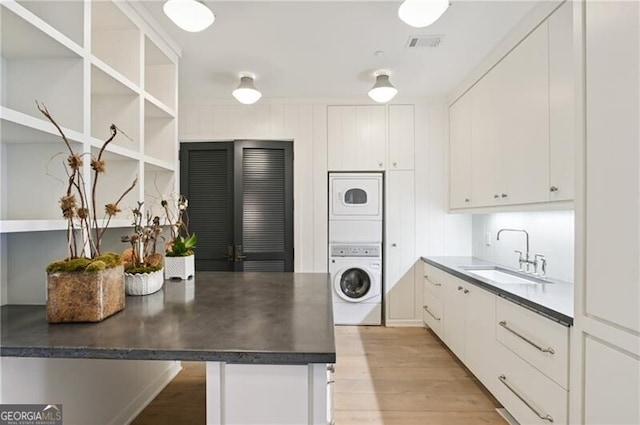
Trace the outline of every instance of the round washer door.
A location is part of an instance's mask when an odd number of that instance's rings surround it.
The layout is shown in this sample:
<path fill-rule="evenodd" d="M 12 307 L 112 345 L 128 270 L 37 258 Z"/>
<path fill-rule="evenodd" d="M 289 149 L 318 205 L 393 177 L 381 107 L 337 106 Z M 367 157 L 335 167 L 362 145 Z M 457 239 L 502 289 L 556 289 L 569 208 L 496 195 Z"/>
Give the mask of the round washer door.
<path fill-rule="evenodd" d="M 344 270 L 340 276 L 340 280 L 336 284 L 336 290 L 341 297 L 347 301 L 358 302 L 361 298 L 365 296 L 370 292 L 372 283 L 370 275 L 366 271 L 361 268 L 355 267 Z"/>

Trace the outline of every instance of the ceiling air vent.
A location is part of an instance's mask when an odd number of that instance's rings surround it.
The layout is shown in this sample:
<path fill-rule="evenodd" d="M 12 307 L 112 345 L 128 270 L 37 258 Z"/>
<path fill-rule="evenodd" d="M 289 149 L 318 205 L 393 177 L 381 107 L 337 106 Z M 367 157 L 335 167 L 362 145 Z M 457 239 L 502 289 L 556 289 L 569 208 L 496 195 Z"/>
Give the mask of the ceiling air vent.
<path fill-rule="evenodd" d="M 441 43 L 444 37 L 443 35 L 422 35 L 420 36 L 413 36 L 409 37 L 406 48 L 434 48 L 438 47 Z"/>

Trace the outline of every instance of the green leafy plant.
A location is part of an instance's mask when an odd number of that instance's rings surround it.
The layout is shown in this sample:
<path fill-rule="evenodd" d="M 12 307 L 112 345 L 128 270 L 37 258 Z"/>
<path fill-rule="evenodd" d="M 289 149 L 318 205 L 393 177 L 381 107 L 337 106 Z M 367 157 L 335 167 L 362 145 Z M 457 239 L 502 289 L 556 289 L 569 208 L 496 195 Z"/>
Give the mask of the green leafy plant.
<path fill-rule="evenodd" d="M 188 226 L 189 222 L 187 213 L 188 201 L 182 194 L 176 197 L 162 197 L 161 205 L 164 210 L 166 219 L 170 228 L 170 239 L 166 245 L 166 250 L 165 255 L 171 257 L 189 256 L 194 254 L 194 249 L 196 248 L 197 238 L 195 234 L 190 234 Z"/>

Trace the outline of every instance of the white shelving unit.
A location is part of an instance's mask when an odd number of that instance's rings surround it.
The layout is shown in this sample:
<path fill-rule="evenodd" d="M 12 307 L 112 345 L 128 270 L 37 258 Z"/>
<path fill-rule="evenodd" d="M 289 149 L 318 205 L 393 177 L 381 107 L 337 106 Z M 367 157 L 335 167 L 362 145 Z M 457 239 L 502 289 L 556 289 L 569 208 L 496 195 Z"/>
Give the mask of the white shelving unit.
<path fill-rule="evenodd" d="M 122 192 L 138 177 L 138 185 L 121 202 L 122 213 L 111 221 L 110 228 L 130 227 L 130 210 L 139 199 L 158 214 L 160 195 L 177 190 L 177 84 L 179 52 L 150 26 L 151 19 L 126 1 L 59 1 L 3 0 L 0 9 L 1 68 L 0 103 L 0 279 L 2 285 L 2 303 L 44 303 L 44 270 L 47 264 L 63 255 L 66 223 L 62 218 L 57 202 L 64 192 L 66 175 L 61 163 L 66 161 L 67 149 L 55 128 L 38 111 L 35 101 L 44 104 L 62 127 L 76 152 L 96 155 L 101 145 L 110 135 L 109 127 L 113 123 L 121 131 L 103 154 L 107 167 L 106 173 L 100 176 L 97 205 L 101 215 L 107 202 L 115 202 Z M 85 167 L 85 182 L 90 182 L 90 168 Z M 23 262 L 16 262 L 16 258 L 29 258 L 29 268 Z M 124 248 L 116 244 L 112 249 Z"/>

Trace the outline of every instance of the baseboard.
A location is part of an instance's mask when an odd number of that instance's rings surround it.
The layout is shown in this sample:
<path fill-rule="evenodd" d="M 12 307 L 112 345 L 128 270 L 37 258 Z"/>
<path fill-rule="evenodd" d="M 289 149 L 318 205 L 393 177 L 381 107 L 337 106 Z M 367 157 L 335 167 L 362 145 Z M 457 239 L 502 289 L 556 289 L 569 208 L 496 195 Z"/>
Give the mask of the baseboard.
<path fill-rule="evenodd" d="M 181 363 L 178 361 L 174 361 L 171 365 L 150 384 L 121 412 L 108 424 L 111 425 L 129 425 L 144 409 L 176 376 L 182 369 Z"/>
<path fill-rule="evenodd" d="M 387 319 L 385 322 L 385 326 L 388 327 L 424 327 L 424 323 L 421 319 L 417 320 L 393 320 Z"/>

